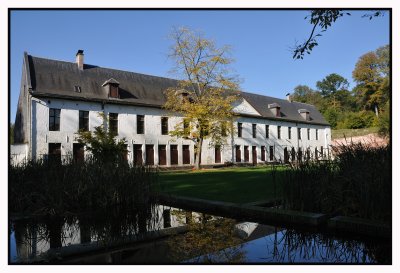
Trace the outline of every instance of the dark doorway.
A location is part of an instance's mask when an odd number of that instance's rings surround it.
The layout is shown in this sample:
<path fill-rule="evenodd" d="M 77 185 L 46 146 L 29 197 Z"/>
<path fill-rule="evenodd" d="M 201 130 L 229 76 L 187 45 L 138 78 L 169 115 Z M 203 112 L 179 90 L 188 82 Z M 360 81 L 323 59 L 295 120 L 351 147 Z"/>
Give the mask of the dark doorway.
<path fill-rule="evenodd" d="M 191 146 L 187 145 L 182 145 L 182 150 L 183 164 L 190 164 L 190 151 L 189 147 Z"/>
<path fill-rule="evenodd" d="M 295 149 L 296 148 L 292 147 L 291 152 L 291 160 L 294 161 L 295 161 L 296 157 L 296 154 Z"/>
<path fill-rule="evenodd" d="M 261 161 L 265 161 L 265 146 L 261 146 Z"/>
<path fill-rule="evenodd" d="M 60 164 L 61 162 L 61 143 L 49 143 L 48 150 L 48 158 L 49 162 L 53 163 L 57 163 Z"/>
<path fill-rule="evenodd" d="M 170 153 L 171 165 L 177 165 L 178 163 L 178 146 L 176 145 L 171 145 L 170 148 Z"/>
<path fill-rule="evenodd" d="M 236 163 L 237 162 L 241 162 L 241 154 L 240 145 L 236 145 L 235 148 Z"/>
<path fill-rule="evenodd" d="M 298 148 L 298 161 L 302 161 L 302 149 L 300 148 Z"/>
<path fill-rule="evenodd" d="M 244 146 L 244 162 L 249 162 L 249 146 Z"/>
<path fill-rule="evenodd" d="M 124 161 L 128 161 L 128 146 L 126 143 L 124 146 L 124 149 L 122 153 L 122 158 Z"/>
<path fill-rule="evenodd" d="M 274 159 L 274 147 L 273 146 L 269 146 L 269 157 L 270 161 L 273 161 Z"/>
<path fill-rule="evenodd" d="M 158 145 L 158 151 L 159 161 L 159 165 L 166 165 L 166 145 Z"/>
<path fill-rule="evenodd" d="M 215 163 L 221 163 L 221 148 L 220 146 L 216 146 L 215 149 Z"/>
<path fill-rule="evenodd" d="M 265 151 L 266 153 L 265 148 L 265 146 L 261 146 L 261 161 L 265 161 L 265 157 L 266 158 L 265 156 Z"/>
<path fill-rule="evenodd" d="M 288 163 L 289 161 L 289 153 L 287 147 L 285 147 L 284 150 L 284 163 Z"/>
<path fill-rule="evenodd" d="M 78 143 L 73 143 L 73 158 L 74 162 L 84 162 L 84 144 Z"/>
<path fill-rule="evenodd" d="M 252 146 L 252 161 L 253 165 L 256 165 L 257 163 L 257 148 L 256 146 Z"/>
<path fill-rule="evenodd" d="M 154 145 L 146 145 L 146 165 L 154 165 Z"/>
<path fill-rule="evenodd" d="M 143 164 L 142 149 L 142 145 L 140 144 L 135 144 L 134 147 L 134 165 L 141 165 Z"/>
<path fill-rule="evenodd" d="M 169 209 L 165 209 L 163 212 L 163 222 L 164 222 L 163 226 L 164 228 L 168 228 L 171 227 L 171 210 Z"/>

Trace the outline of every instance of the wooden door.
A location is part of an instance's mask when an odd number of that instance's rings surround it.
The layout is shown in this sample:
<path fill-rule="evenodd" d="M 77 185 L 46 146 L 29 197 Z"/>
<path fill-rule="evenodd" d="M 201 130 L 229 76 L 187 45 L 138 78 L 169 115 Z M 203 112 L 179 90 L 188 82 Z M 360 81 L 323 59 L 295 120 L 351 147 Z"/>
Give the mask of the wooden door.
<path fill-rule="evenodd" d="M 241 153 L 240 146 L 238 145 L 235 146 L 236 154 L 235 152 L 236 156 L 236 162 L 241 162 Z"/>
<path fill-rule="evenodd" d="M 252 159 L 253 165 L 256 165 L 257 163 L 257 148 L 256 146 L 252 146 Z"/>
<path fill-rule="evenodd" d="M 190 164 L 190 152 L 189 145 L 182 145 L 182 150 L 183 164 Z"/>
<path fill-rule="evenodd" d="M 142 145 L 140 144 L 135 144 L 134 147 L 134 165 L 141 165 L 143 164 L 142 149 Z"/>
<path fill-rule="evenodd" d="M 265 146 L 261 146 L 261 161 L 266 161 L 265 159 L 266 157 L 265 156 L 265 151 L 266 153 L 265 148 Z"/>
<path fill-rule="evenodd" d="M 221 148 L 220 146 L 216 146 L 215 149 L 215 163 L 221 163 Z"/>
<path fill-rule="evenodd" d="M 154 145 L 146 145 L 146 165 L 154 165 Z"/>
<path fill-rule="evenodd" d="M 159 165 L 166 165 L 166 145 L 158 145 L 158 151 L 159 161 Z"/>
<path fill-rule="evenodd" d="M 54 163 L 61 163 L 61 143 L 49 143 L 48 150 L 48 158 L 49 162 Z"/>
<path fill-rule="evenodd" d="M 273 161 L 274 159 L 274 147 L 273 146 L 269 146 L 269 157 L 270 161 Z"/>
<path fill-rule="evenodd" d="M 249 148 L 248 146 L 244 146 L 244 162 L 249 162 Z"/>
<path fill-rule="evenodd" d="M 287 147 L 285 147 L 284 150 L 284 163 L 288 163 L 289 161 L 289 153 Z"/>
<path fill-rule="evenodd" d="M 177 145 L 171 145 L 170 148 L 170 153 L 171 165 L 177 165 L 178 163 L 178 149 Z"/>

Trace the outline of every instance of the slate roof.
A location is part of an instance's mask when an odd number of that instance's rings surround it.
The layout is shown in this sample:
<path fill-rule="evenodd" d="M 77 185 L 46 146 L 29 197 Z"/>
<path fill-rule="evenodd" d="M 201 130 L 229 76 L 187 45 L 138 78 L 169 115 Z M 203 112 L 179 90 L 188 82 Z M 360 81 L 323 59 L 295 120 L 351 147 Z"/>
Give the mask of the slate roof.
<path fill-rule="evenodd" d="M 41 58 L 32 56 L 25 53 L 24 57 L 28 74 L 27 79 L 33 96 L 56 97 L 70 99 L 107 102 L 113 103 L 124 104 L 144 105 L 152 107 L 160 107 L 165 103 L 166 99 L 163 93 L 168 87 L 177 87 L 178 81 L 172 79 L 106 68 L 85 64 L 83 70 L 79 70 L 76 63 Z M 286 100 L 255 94 L 240 91 L 240 95 L 250 103 L 264 118 L 284 120 L 306 123 L 315 124 L 329 125 L 314 106 L 307 104 L 295 102 L 290 102 Z M 114 80 L 119 83 L 120 99 L 109 98 L 106 90 L 102 85 L 110 79 Z M 281 117 L 274 117 L 273 112 L 267 106 L 274 103 L 280 106 Z M 310 113 L 310 120 L 307 121 L 302 118 L 298 111 L 300 109 L 307 109 Z M 76 92 L 75 86 L 80 86 L 81 92 Z"/>

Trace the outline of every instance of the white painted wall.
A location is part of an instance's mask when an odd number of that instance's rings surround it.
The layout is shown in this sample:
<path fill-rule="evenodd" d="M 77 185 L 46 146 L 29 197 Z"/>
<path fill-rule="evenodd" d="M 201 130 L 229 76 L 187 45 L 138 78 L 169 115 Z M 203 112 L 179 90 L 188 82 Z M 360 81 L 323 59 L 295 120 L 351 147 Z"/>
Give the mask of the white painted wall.
<path fill-rule="evenodd" d="M 145 144 L 154 144 L 154 162 L 158 165 L 158 145 L 167 145 L 167 166 L 171 166 L 170 157 L 170 144 L 178 145 L 178 165 L 182 165 L 182 145 L 190 145 L 190 152 L 191 164 L 194 164 L 194 142 L 183 138 L 177 139 L 168 135 L 161 135 L 161 117 L 169 115 L 164 109 L 135 106 L 108 104 L 103 106 L 99 103 L 61 100 L 57 99 L 44 99 L 32 98 L 32 153 L 37 157 L 48 154 L 48 143 L 61 143 L 61 152 L 63 156 L 72 155 L 73 143 L 77 143 L 77 134 L 79 123 L 79 110 L 89 111 L 89 129 L 92 130 L 103 122 L 99 114 L 118 113 L 118 121 L 119 137 L 127 140 L 129 154 L 128 159 L 133 161 L 133 144 L 142 144 L 143 158 L 145 160 Z M 257 118 L 239 117 L 235 123 L 236 130 L 233 140 L 228 137 L 221 153 L 221 163 L 235 161 L 235 155 L 232 145 L 241 145 L 242 163 L 244 159 L 244 146 L 249 146 L 249 162 L 252 163 L 252 146 L 257 146 L 257 162 L 261 164 L 261 146 L 265 146 L 268 153 L 269 146 L 274 146 L 275 158 L 283 160 L 283 148 L 295 147 L 296 151 L 300 146 L 304 152 L 309 147 L 313 152 L 316 147 L 328 148 L 331 138 L 330 128 L 326 126 L 306 124 Z M 49 131 L 49 108 L 61 109 L 60 131 Z M 205 140 L 202 152 L 202 164 L 215 164 L 215 149 L 209 145 L 209 140 Z M 137 115 L 145 115 L 145 134 L 137 134 Z M 168 123 L 169 130 L 173 129 L 182 119 L 176 116 L 169 116 Z M 237 137 L 237 122 L 241 122 L 243 125 L 242 138 Z M 257 124 L 257 138 L 252 138 L 252 124 Z M 302 127 L 302 140 L 297 139 L 297 127 Z M 269 138 L 265 137 L 265 124 L 269 125 Z M 277 126 L 281 126 L 281 139 L 277 139 Z M 288 127 L 292 127 L 292 137 L 288 140 Z M 307 139 L 307 128 L 310 128 L 310 140 Z M 319 129 L 319 137 L 316 141 L 315 130 Z M 266 158 L 269 162 L 269 157 L 267 153 Z M 241 105 L 248 107 L 245 103 Z"/>

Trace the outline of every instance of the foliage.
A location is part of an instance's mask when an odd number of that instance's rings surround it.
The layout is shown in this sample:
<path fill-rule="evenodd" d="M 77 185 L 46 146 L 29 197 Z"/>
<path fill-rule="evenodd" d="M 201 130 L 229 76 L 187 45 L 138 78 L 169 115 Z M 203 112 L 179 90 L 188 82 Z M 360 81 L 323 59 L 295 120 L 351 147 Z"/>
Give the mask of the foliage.
<path fill-rule="evenodd" d="M 131 208 L 150 203 L 150 195 L 157 177 L 157 173 L 155 169 L 148 167 L 129 166 L 128 164 L 109 164 L 89 159 L 84 162 L 77 163 L 71 160 L 62 164 L 44 160 L 30 161 L 16 166 L 10 165 L 9 170 L 9 208 L 11 213 L 62 215 L 66 213 L 81 213 L 92 210 L 107 209 L 114 207 L 123 208 Z"/>
<path fill-rule="evenodd" d="M 115 139 L 118 133 L 114 131 L 109 129 L 108 120 L 104 118 L 102 114 L 103 122 L 100 126 L 95 127 L 93 132 L 89 131 L 79 130 L 78 133 L 78 142 L 85 145 L 86 149 L 92 153 L 93 159 L 103 162 L 107 162 L 114 163 L 123 157 L 123 154 L 127 152 L 126 142 L 125 138 L 121 139 Z"/>
<path fill-rule="evenodd" d="M 316 85 L 319 91 L 321 92 L 322 96 L 327 97 L 333 96 L 340 90 L 346 90 L 349 86 L 349 82 L 343 77 L 335 73 L 332 73 L 324 78 L 322 81 L 317 81 Z"/>
<path fill-rule="evenodd" d="M 286 208 L 304 211 L 324 213 L 330 213 L 381 221 L 391 223 L 391 211 L 392 182 L 391 175 L 391 149 L 390 145 L 383 147 L 373 147 L 367 144 L 351 143 L 351 145 L 344 145 L 334 148 L 335 159 L 327 161 L 303 161 L 289 169 L 283 184 L 283 194 Z"/>
<path fill-rule="evenodd" d="M 380 110 L 390 98 L 390 90 L 389 73 L 390 69 L 389 56 L 390 47 L 387 45 L 377 49 L 376 51 L 367 53 L 360 57 L 353 71 L 353 77 L 357 84 L 354 91 L 359 104 L 363 105 L 365 110 L 370 110 L 374 111 L 378 117 Z"/>
<path fill-rule="evenodd" d="M 170 57 L 175 61 L 175 71 L 181 79 L 177 87 L 169 88 L 166 92 L 167 101 L 164 106 L 166 109 L 179 114 L 183 117 L 182 122 L 178 123 L 174 130 L 170 132 L 171 135 L 188 137 L 195 142 L 196 157 L 195 162 L 195 166 L 198 170 L 200 166 L 200 156 L 204 139 L 209 138 L 214 145 L 223 145 L 226 138 L 232 130 L 232 122 L 234 115 L 232 111 L 232 103 L 237 100 L 236 92 L 227 90 L 238 90 L 238 84 L 236 79 L 229 74 L 228 65 L 233 62 L 229 56 L 229 47 L 217 48 L 214 41 L 204 38 L 202 34 L 185 28 L 174 29 L 171 35 L 174 44 L 171 49 Z M 188 124 L 188 128 L 185 130 L 184 126 L 184 121 Z M 190 131 L 189 137 L 186 131 Z"/>
<path fill-rule="evenodd" d="M 350 12 L 344 12 L 344 10 L 336 9 L 315 9 L 310 11 L 310 14 L 303 19 L 308 19 L 310 24 L 313 25 L 311 32 L 307 40 L 300 45 L 296 44 L 293 50 L 293 59 L 303 59 L 306 53 L 310 54 L 314 47 L 318 45 L 317 41 L 317 37 L 322 36 L 322 33 L 332 26 L 337 20 L 345 15 L 351 15 Z M 386 12 L 381 10 L 376 10 L 371 13 L 362 15 L 362 17 L 366 17 L 370 19 L 383 16 Z"/>
<path fill-rule="evenodd" d="M 386 104 L 382 114 L 379 117 L 378 125 L 379 129 L 378 134 L 384 137 L 385 137 L 389 138 L 390 136 L 391 131 L 390 112 L 390 107 L 389 100 Z"/>
<path fill-rule="evenodd" d="M 353 112 L 347 113 L 345 118 L 342 122 L 338 124 L 338 128 L 344 128 L 355 129 L 372 127 L 372 126 L 376 125 L 375 119 L 376 119 L 375 115 L 372 112 L 368 111 L 361 111 L 359 112 Z"/>

